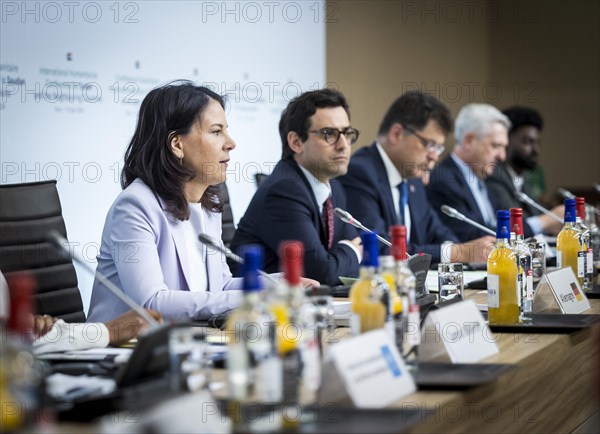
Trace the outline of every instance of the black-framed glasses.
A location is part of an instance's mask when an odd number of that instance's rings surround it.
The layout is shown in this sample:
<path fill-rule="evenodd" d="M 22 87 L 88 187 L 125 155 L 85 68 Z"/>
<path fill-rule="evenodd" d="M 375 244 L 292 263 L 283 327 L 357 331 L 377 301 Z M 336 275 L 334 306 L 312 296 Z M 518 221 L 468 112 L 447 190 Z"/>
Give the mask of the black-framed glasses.
<path fill-rule="evenodd" d="M 410 127 L 406 126 L 404 128 L 410 133 L 414 135 L 422 144 L 426 149 L 427 152 L 434 152 L 438 155 L 440 155 L 444 152 L 445 148 L 444 144 L 439 144 L 432 140 L 427 139 L 422 136 L 414 129 Z"/>
<path fill-rule="evenodd" d="M 327 127 L 317 130 L 310 130 L 307 132 L 317 134 L 321 136 L 328 144 L 333 145 L 337 144 L 341 135 L 343 134 L 350 145 L 354 145 L 357 141 L 360 133 L 357 129 L 350 127 L 341 130 L 331 127 Z"/>

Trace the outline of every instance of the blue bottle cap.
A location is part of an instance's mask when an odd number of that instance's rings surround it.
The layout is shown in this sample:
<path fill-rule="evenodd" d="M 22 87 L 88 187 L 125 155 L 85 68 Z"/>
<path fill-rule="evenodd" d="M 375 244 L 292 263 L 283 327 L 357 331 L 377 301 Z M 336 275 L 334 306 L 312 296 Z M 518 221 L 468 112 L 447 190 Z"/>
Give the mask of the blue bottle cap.
<path fill-rule="evenodd" d="M 564 222 L 575 222 L 576 220 L 576 200 L 574 199 L 565 199 L 564 202 L 565 209 L 564 214 Z"/>
<path fill-rule="evenodd" d="M 262 286 L 259 279 L 259 275 L 258 271 L 261 269 L 263 256 L 262 249 L 260 246 L 254 245 L 247 245 L 242 248 L 243 253 L 244 263 L 242 267 L 243 285 L 244 291 L 252 291 L 261 290 Z"/>
<path fill-rule="evenodd" d="M 510 239 L 510 212 L 507 210 L 498 210 L 496 213 L 497 222 L 496 235 L 496 239 Z"/>
<path fill-rule="evenodd" d="M 365 231 L 360 234 L 363 246 L 363 256 L 361 264 L 363 266 L 367 266 L 378 267 L 379 265 L 378 257 L 379 249 L 378 241 L 376 236 L 374 233 Z"/>

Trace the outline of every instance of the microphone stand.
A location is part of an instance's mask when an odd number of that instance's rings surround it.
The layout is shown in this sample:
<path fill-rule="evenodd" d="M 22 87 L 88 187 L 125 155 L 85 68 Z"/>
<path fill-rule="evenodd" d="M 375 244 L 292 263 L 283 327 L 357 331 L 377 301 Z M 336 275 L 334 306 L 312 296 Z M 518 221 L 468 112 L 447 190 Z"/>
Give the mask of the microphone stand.
<path fill-rule="evenodd" d="M 55 230 L 50 233 L 50 240 L 86 270 L 96 277 L 109 291 L 144 319 L 148 323 L 150 328 L 153 329 L 161 327 L 160 323 L 153 318 L 147 311 L 132 299 L 123 291 L 120 289 L 105 276 L 101 273 L 93 270 L 90 264 L 69 251 L 70 250 L 66 247 L 69 243 L 68 240 L 63 237 Z"/>
<path fill-rule="evenodd" d="M 215 249 L 221 253 L 228 258 L 240 264 L 244 265 L 244 259 L 238 255 L 234 253 L 228 248 L 221 243 L 217 242 L 214 238 L 204 233 L 198 235 L 199 241 L 204 244 Z M 258 270 L 258 274 L 275 284 L 279 284 L 280 282 L 267 273 L 262 270 Z"/>
<path fill-rule="evenodd" d="M 481 230 L 482 231 L 487 233 L 495 237 L 496 233 L 491 229 L 476 222 L 468 218 L 459 212 L 455 209 L 447 205 L 441 205 L 441 211 L 445 214 L 452 218 L 462 221 Z"/>
<path fill-rule="evenodd" d="M 564 225 L 564 220 L 555 214 L 540 205 L 532 199 L 526 194 L 518 191 L 517 196 L 521 201 L 529 204 L 558 222 Z"/>

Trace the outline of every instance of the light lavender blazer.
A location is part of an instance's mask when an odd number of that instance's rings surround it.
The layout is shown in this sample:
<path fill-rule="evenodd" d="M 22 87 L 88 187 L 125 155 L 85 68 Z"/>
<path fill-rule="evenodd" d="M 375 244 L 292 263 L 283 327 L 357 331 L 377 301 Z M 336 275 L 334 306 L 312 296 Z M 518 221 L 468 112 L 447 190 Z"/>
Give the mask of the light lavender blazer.
<path fill-rule="evenodd" d="M 142 180 L 136 180 L 121 192 L 110 209 L 106 218 L 98 260 L 97 273 L 102 273 L 119 288 L 126 292 L 133 300 L 143 306 L 160 312 L 163 317 L 171 319 L 203 319 L 239 306 L 242 297 L 241 292 L 242 279 L 233 278 L 223 255 L 209 248 L 207 258 L 208 292 L 190 292 L 189 286 L 191 270 L 186 257 L 185 233 L 180 222 L 165 211 L 165 204 Z M 96 278 L 93 285 L 88 322 L 106 322 L 127 311 L 129 307 L 118 299 Z M 208 212 L 209 218 L 205 220 L 206 233 L 217 239 L 221 240 L 221 214 Z"/>

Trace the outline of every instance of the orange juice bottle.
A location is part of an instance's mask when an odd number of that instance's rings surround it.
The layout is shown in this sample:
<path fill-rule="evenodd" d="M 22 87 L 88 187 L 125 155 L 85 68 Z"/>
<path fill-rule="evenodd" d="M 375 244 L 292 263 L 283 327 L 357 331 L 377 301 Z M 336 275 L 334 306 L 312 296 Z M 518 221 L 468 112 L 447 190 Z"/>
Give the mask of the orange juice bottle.
<path fill-rule="evenodd" d="M 518 300 L 518 286 L 517 282 L 518 274 L 516 255 L 509 244 L 510 236 L 510 213 L 505 210 L 498 210 L 497 215 L 496 246 L 489 254 L 487 264 L 488 306 L 488 319 L 490 324 L 515 324 L 519 323 L 520 310 Z"/>
<path fill-rule="evenodd" d="M 360 269 L 360 278 L 352 287 L 350 291 L 351 311 L 351 330 L 354 336 L 374 329 L 383 328 L 385 323 L 388 312 L 389 300 L 389 289 L 386 284 L 382 285 L 383 280 L 378 274 L 379 261 L 378 260 L 378 241 L 374 233 L 367 232 L 363 232 L 361 236 L 363 247 L 363 257 Z"/>
<path fill-rule="evenodd" d="M 585 262 L 577 230 L 575 227 L 576 218 L 575 203 L 575 199 L 565 199 L 564 203 L 565 205 L 564 226 L 557 238 L 557 268 L 571 267 L 575 275 L 578 279 L 580 287 L 583 288 L 583 280 L 585 269 Z"/>

